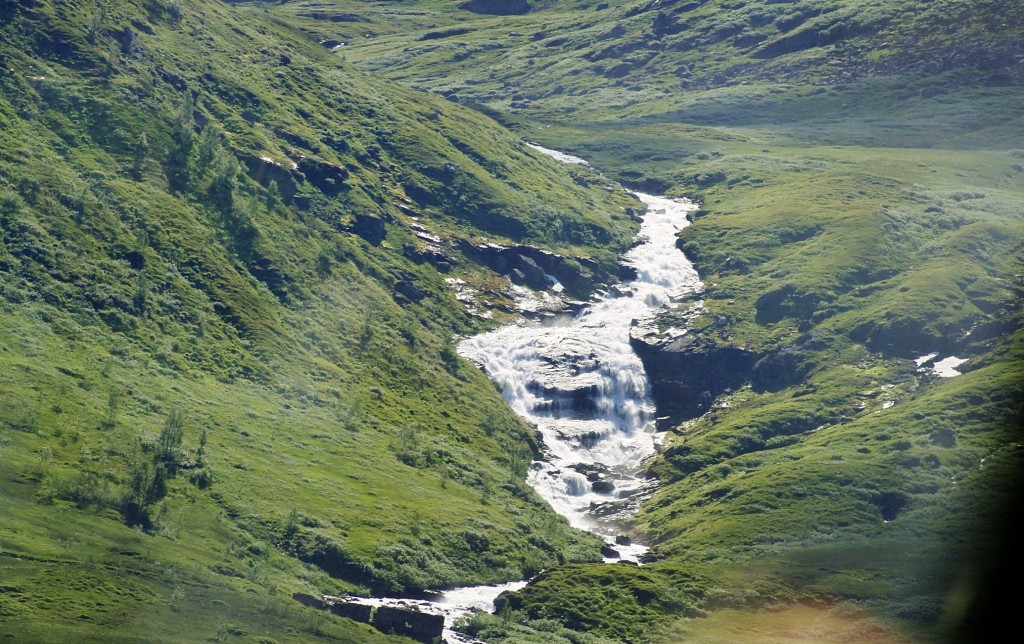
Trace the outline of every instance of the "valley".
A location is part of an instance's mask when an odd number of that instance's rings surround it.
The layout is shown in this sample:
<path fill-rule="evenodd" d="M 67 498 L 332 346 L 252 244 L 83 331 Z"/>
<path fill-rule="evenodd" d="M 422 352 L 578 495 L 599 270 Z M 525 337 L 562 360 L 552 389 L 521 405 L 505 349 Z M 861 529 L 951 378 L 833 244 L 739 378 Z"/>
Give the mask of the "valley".
<path fill-rule="evenodd" d="M 1017 2 L 745 1 L 426 0 L 245 2 L 156 0 L 0 2 L 0 517 L 0 632 L 19 641 L 402 641 L 357 622 L 300 605 L 291 595 L 401 595 L 534 578 L 462 627 L 484 642 L 677 642 L 776 641 L 962 642 L 979 640 L 1012 612 L 991 581 L 1019 567 L 1010 529 L 1019 501 L 1022 384 L 1021 259 L 1024 246 L 1024 13 Z M 630 283 L 646 262 L 684 254 L 696 269 L 663 267 L 695 289 L 649 297 L 646 306 L 673 303 L 614 342 L 615 357 L 590 355 L 560 333 L 574 314 L 583 340 L 601 339 L 587 312 L 645 292 Z M 650 546 L 642 566 L 602 562 L 604 541 L 551 508 L 583 510 L 613 494 L 598 483 L 641 492 L 608 530 Z M 610 409 L 636 451 L 622 472 L 588 468 L 557 441 L 607 433 L 589 426 Z M 614 186 L 697 204 L 675 245 L 629 260 L 641 220 L 660 206 Z M 494 356 L 575 359 L 575 372 L 518 382 Z M 648 392 L 632 403 L 594 382 L 593 365 Z M 525 348 L 505 333 L 539 329 Z M 578 416 L 543 426 L 564 409 Z"/>

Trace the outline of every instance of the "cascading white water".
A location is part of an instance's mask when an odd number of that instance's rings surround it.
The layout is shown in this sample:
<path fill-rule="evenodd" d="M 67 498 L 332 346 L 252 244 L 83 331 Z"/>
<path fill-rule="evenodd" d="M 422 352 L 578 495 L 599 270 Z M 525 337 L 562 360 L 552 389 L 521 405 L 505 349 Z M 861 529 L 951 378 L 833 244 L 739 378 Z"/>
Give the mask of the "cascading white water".
<path fill-rule="evenodd" d="M 702 287 L 694 267 L 675 246 L 676 233 L 688 224 L 686 213 L 697 208 L 695 204 L 635 192 L 647 207 L 636 245 L 624 256 L 624 263 L 636 270 L 637 278 L 628 284 L 613 287 L 571 320 L 558 324 L 523 323 L 465 339 L 459 346 L 460 354 L 479 365 L 499 386 L 511 407 L 541 432 L 548 458 L 533 463 L 528 481 L 573 526 L 602 534 L 612 544 L 615 525 L 601 509 L 637 495 L 644 483 L 637 475 L 644 460 L 655 452 L 654 407 L 643 366 L 629 344 L 630 328 L 652 318 L 656 310 L 677 297 Z M 445 640 L 458 643 L 475 641 L 451 630 L 452 620 L 473 610 L 490 610 L 499 593 L 523 587 L 525 581 L 493 586 L 459 588 L 442 593 L 436 602 L 380 598 L 363 601 L 377 605 L 396 605 L 443 613 L 446 617 Z M 636 561 L 647 548 L 640 544 L 614 545 L 622 559 Z M 533 149 L 568 163 L 586 164 L 582 159 L 530 144 Z"/>
<path fill-rule="evenodd" d="M 643 460 L 655 452 L 653 406 L 643 366 L 629 344 L 630 329 L 676 297 L 700 288 L 699 276 L 675 244 L 677 231 L 687 225 L 686 213 L 696 207 L 691 203 L 637 193 L 648 209 L 641 226 L 638 244 L 626 254 L 623 261 L 637 272 L 636 280 L 613 288 L 570 321 L 559 325 L 519 324 L 466 339 L 458 346 L 461 354 L 480 366 L 500 387 L 511 408 L 539 429 L 547 451 L 546 460 L 533 463 L 529 483 L 575 526 L 610 535 L 613 530 L 596 516 L 611 502 L 635 495 L 644 482 L 636 476 Z"/>

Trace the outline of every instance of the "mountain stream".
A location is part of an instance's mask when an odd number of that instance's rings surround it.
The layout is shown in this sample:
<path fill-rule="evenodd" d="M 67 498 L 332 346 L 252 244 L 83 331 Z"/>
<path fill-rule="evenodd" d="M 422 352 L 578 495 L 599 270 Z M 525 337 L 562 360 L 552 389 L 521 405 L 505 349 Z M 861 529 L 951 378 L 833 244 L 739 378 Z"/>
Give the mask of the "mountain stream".
<path fill-rule="evenodd" d="M 653 405 L 642 363 L 629 344 L 630 333 L 643 333 L 658 308 L 672 305 L 673 299 L 702 288 L 696 271 L 675 244 L 677 232 L 688 224 L 686 214 L 697 207 L 689 202 L 636 193 L 647 207 L 636 243 L 621 260 L 637 272 L 634 281 L 609 287 L 573 317 L 511 325 L 463 340 L 458 352 L 477 365 L 499 385 L 508 404 L 542 435 L 546 459 L 532 463 L 527 482 L 575 527 L 595 532 L 606 539 L 605 562 L 626 560 L 640 563 L 647 548 L 617 533 L 618 521 L 631 515 L 642 497 L 654 490 L 641 474 L 642 463 L 656 451 L 657 438 Z M 436 601 L 372 599 L 446 614 L 445 639 L 450 643 L 474 641 L 450 630 L 453 619 L 474 610 L 493 610 L 493 601 L 502 591 L 520 589 L 526 582 L 455 589 L 442 593 Z M 580 164 L 582 160 L 530 144 L 532 148 L 565 162 Z"/>

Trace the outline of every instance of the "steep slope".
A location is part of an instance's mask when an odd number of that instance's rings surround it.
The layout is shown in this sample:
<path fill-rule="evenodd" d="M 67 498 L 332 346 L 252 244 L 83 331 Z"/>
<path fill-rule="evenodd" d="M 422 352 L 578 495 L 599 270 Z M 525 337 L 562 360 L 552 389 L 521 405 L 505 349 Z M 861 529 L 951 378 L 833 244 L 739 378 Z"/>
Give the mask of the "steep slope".
<path fill-rule="evenodd" d="M 523 468 L 536 441 L 484 377 L 455 354 L 452 337 L 490 323 L 465 311 L 446 279 L 476 287 L 478 309 L 500 317 L 509 297 L 508 279 L 477 263 L 479 242 L 538 243 L 579 258 L 551 260 L 581 278 L 566 284 L 578 296 L 617 271 L 616 258 L 637 227 L 624 210 L 637 204 L 629 195 L 535 153 L 485 116 L 359 73 L 259 11 L 245 11 L 211 0 L 55 3 L 0 1 L 0 379 L 0 578 L 0 631 L 34 641 L 199 641 L 212 639 L 378 641 L 384 637 L 349 620 L 301 608 L 289 595 L 300 592 L 411 592 L 450 585 L 514 579 L 560 562 L 599 559 L 599 541 L 572 530 L 525 485 Z"/>
<path fill-rule="evenodd" d="M 316 39 L 344 42 L 338 54 L 358 66 L 485 111 L 545 145 L 580 155 L 631 186 L 699 199 L 703 207 L 680 241 L 708 284 L 707 292 L 660 317 L 661 334 L 634 338 L 652 376 L 659 407 L 676 423 L 651 471 L 664 485 L 638 516 L 637 529 L 653 538 L 658 561 L 637 571 L 575 566 L 549 572 L 508 601 L 522 620 L 543 618 L 625 640 L 747 638 L 789 627 L 813 639 L 815 623 L 881 640 L 972 640 L 982 619 L 999 611 L 983 589 L 993 561 L 1015 566 L 1004 523 L 1018 505 L 1009 489 L 1019 475 L 1022 382 L 1020 325 L 1024 124 L 1021 111 L 1024 20 L 1019 2 L 557 2 L 501 19 L 459 10 L 457 2 L 357 3 L 317 2 L 321 15 L 350 12 L 351 22 L 309 17 L 306 3 L 286 3 L 275 12 Z M 513 627 L 481 617 L 473 627 L 493 640 L 526 641 Z M 965 360 L 954 378 L 937 377 L 930 366 L 951 355 Z M 767 614 L 756 609 L 789 607 L 797 600 L 815 607 Z"/>

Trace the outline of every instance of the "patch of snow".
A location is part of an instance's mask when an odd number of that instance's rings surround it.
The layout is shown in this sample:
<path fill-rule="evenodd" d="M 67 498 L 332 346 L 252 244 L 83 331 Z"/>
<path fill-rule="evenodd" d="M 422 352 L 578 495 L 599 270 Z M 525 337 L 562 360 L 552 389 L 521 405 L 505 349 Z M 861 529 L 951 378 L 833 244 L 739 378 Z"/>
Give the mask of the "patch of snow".
<path fill-rule="evenodd" d="M 915 359 L 916 366 L 921 367 L 921 366 L 939 356 L 938 352 L 933 352 Z"/>
<path fill-rule="evenodd" d="M 935 374 L 940 377 L 954 377 L 962 374 L 956 370 L 956 367 L 968 360 L 966 359 L 962 359 L 955 356 L 951 356 L 935 363 L 932 369 Z"/>
<path fill-rule="evenodd" d="M 895 401 L 889 400 L 891 401 L 885 401 L 882 406 L 883 409 L 887 409 L 890 408 L 895 405 Z"/>
<path fill-rule="evenodd" d="M 571 155 L 561 152 L 545 148 L 534 143 L 526 142 L 525 144 L 529 147 L 545 155 L 565 163 L 585 166 L 589 166 L 589 162 L 579 157 Z"/>

